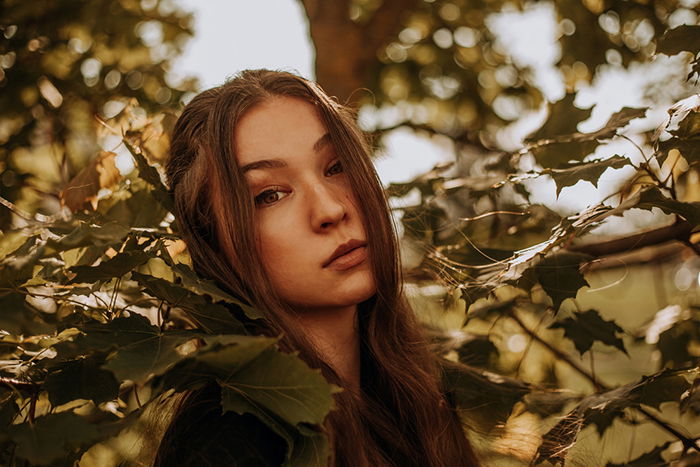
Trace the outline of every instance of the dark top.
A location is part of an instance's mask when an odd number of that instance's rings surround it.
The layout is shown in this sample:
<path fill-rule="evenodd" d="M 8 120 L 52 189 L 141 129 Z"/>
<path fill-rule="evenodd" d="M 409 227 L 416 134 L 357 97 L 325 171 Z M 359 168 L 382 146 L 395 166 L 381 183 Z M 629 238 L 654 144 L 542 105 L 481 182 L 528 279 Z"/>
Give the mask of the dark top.
<path fill-rule="evenodd" d="M 211 385 L 201 390 L 194 391 L 183 404 L 184 410 L 179 412 L 168 428 L 162 440 L 154 464 L 157 467 L 188 466 L 224 466 L 257 467 L 279 466 L 283 463 L 286 452 L 286 442 L 256 417 L 249 414 L 239 415 L 229 411 L 222 414 L 220 389 L 218 385 Z"/>

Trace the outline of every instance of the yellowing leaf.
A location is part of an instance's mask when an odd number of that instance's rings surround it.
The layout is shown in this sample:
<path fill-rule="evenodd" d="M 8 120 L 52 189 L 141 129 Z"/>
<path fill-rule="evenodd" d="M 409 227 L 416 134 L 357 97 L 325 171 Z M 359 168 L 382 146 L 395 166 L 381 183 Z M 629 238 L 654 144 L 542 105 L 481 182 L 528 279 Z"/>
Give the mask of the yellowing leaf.
<path fill-rule="evenodd" d="M 86 202 L 90 202 L 93 209 L 96 208 L 97 200 L 97 196 L 100 190 L 104 188 L 109 188 L 116 184 L 120 179 L 121 175 L 115 164 L 116 153 L 103 151 L 93 159 L 89 165 L 82 170 L 64 187 L 60 194 L 61 203 L 66 206 L 74 212 L 82 209 Z"/>

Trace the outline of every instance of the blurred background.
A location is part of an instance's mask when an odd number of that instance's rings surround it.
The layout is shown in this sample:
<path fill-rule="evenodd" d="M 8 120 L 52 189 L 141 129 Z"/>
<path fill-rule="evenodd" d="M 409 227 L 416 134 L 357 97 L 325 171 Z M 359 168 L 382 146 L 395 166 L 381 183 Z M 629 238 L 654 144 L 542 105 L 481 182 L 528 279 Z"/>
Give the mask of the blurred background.
<path fill-rule="evenodd" d="M 569 0 L 547 1 L 460 0 L 258 0 L 254 1 L 136 0 L 6 0 L 0 7 L 0 198 L 0 228 L 5 232 L 27 226 L 27 219 L 48 219 L 66 210 L 97 209 L 118 181 L 134 172 L 135 162 L 122 141 L 134 132 L 151 164 L 161 164 L 167 156 L 168 134 L 180 109 L 199 91 L 221 83 L 242 68 L 284 69 L 317 81 L 331 95 L 357 110 L 359 124 L 372 139 L 377 169 L 392 198 L 412 301 L 447 356 L 552 390 L 550 406 L 539 401 L 512 409 L 519 398 L 503 394 L 506 417 L 496 428 L 484 421 L 482 445 L 496 463 L 520 465 L 535 458 L 543 436 L 572 399 L 597 389 L 545 345 L 562 349 L 609 385 L 621 385 L 657 370 L 696 366 L 700 345 L 697 311 L 700 270 L 696 240 L 677 241 L 673 235 L 651 245 L 629 242 L 586 263 L 584 283 L 558 300 L 547 290 L 530 287 L 519 325 L 487 314 L 470 321 L 465 316 L 522 296 L 520 282 L 473 296 L 463 288 L 485 264 L 548 241 L 555 225 L 600 203 L 613 206 L 635 193 L 641 181 L 670 181 L 674 200 L 689 204 L 700 200 L 697 140 L 673 147 L 656 160 L 671 106 L 682 100 L 686 116 L 698 109 L 698 34 L 694 28 L 661 55 L 656 47 L 665 30 L 699 25 L 698 0 Z M 588 422 L 568 460 L 576 466 L 626 462 L 662 445 L 652 456 L 657 464 L 686 451 L 666 430 L 620 410 L 604 422 Z M 574 237 L 586 236 L 587 246 L 675 224 L 677 212 L 653 204 L 583 227 Z M 556 326 L 553 321 L 590 308 L 620 325 L 620 330 L 600 325 L 613 335 L 597 335 L 588 355 Z M 683 432 L 698 434 L 694 416 L 700 409 L 700 399 L 687 414 L 679 404 L 655 407 Z M 143 218 L 146 207 L 135 202 L 112 216 L 134 227 L 158 227 L 162 219 Z M 527 145 L 552 136 L 596 133 L 608 135 L 595 141 L 572 138 L 544 148 Z M 555 176 L 570 162 L 607 161 L 563 181 Z M 89 452 L 84 462 L 102 465 L 114 456 L 103 446 Z M 608 119 L 624 107 L 647 109 L 619 124 Z M 111 447 L 126 452 L 131 438 L 122 438 Z M 615 155 L 627 158 L 632 164 L 615 164 Z M 526 327 L 542 338 L 536 345 Z M 75 187 L 93 185 L 77 195 Z M 628 347 L 621 353 L 617 338 Z"/>

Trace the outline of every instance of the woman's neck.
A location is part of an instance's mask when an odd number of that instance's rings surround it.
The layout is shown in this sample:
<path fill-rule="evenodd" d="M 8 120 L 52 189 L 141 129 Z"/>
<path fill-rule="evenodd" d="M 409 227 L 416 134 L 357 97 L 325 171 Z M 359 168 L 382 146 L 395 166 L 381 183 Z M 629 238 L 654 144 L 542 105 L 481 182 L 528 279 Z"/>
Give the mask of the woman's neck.
<path fill-rule="evenodd" d="M 329 363 L 347 385 L 346 389 L 358 389 L 360 384 L 360 351 L 357 315 L 357 304 L 348 307 L 318 310 L 304 310 L 297 314 L 300 323 L 307 332 L 307 337 L 316 348 L 324 360 Z"/>

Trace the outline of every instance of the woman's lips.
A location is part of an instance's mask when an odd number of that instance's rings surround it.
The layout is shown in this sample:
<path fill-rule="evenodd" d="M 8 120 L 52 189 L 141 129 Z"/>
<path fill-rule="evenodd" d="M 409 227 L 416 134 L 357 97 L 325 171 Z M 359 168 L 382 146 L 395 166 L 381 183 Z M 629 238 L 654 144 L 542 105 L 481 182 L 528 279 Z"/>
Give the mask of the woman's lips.
<path fill-rule="evenodd" d="M 336 258 L 324 267 L 326 268 L 338 271 L 343 271 L 354 267 L 365 261 L 367 257 L 367 251 L 366 246 L 359 246 Z"/>

